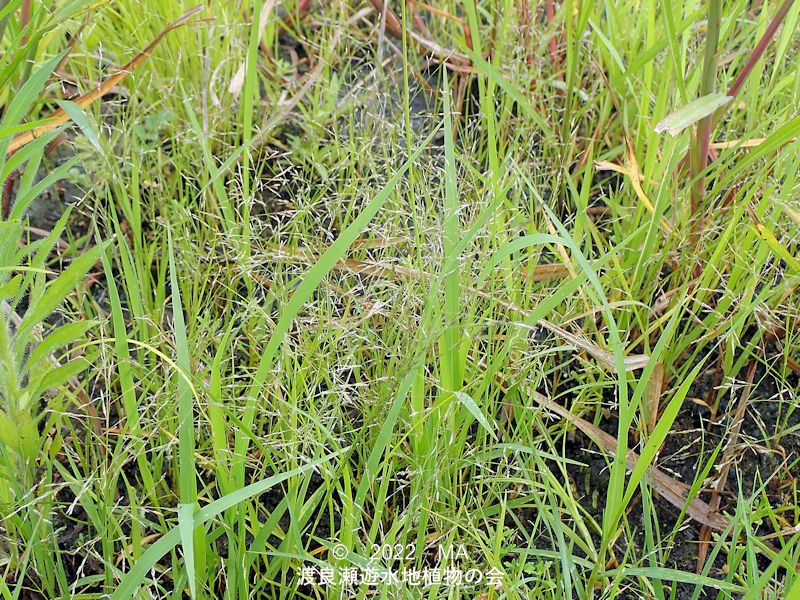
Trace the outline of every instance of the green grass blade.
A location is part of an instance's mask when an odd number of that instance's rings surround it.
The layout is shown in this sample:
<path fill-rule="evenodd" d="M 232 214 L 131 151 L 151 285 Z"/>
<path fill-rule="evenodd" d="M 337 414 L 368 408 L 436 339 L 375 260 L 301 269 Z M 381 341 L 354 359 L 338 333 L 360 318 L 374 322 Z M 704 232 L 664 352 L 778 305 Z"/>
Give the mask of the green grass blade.
<path fill-rule="evenodd" d="M 496 442 L 497 440 L 497 436 L 495 432 L 495 428 L 490 424 L 487 418 L 474 399 L 468 394 L 458 391 L 460 392 L 456 392 L 456 396 L 461 403 L 479 423 Z"/>
<path fill-rule="evenodd" d="M 348 450 L 349 446 L 287 472 L 278 474 L 252 484 L 226 495 L 202 508 L 193 515 L 193 527 L 197 527 L 214 518 L 229 509 L 252 497 L 263 493 L 279 483 L 296 476 L 305 474 L 317 467 L 328 462 Z M 139 560 L 128 573 L 123 576 L 117 588 L 111 596 L 111 600 L 120 600 L 130 598 L 135 594 L 136 590 L 152 567 L 167 553 L 173 549 L 180 541 L 181 535 L 178 527 L 174 527 L 144 552 Z"/>
<path fill-rule="evenodd" d="M 98 132 L 89 120 L 86 113 L 82 107 L 74 102 L 66 100 L 57 100 L 57 104 L 65 111 L 72 121 L 76 124 L 99 153 L 103 154 L 103 149 L 99 140 Z"/>
<path fill-rule="evenodd" d="M 179 485 L 181 502 L 178 509 L 179 527 L 191 597 L 196 598 L 195 562 L 192 517 L 197 501 L 197 485 L 194 461 L 195 441 L 193 406 L 193 392 L 185 378 L 177 377 L 179 418 L 178 432 L 179 444 Z M 167 237 L 169 257 L 170 279 L 172 295 L 174 329 L 178 367 L 189 377 L 191 373 L 190 355 L 179 285 L 177 277 L 171 232 L 167 230 Z"/>
<path fill-rule="evenodd" d="M 712 114 L 719 108 L 729 103 L 733 98 L 722 92 L 708 94 L 688 103 L 670 114 L 659 122 L 654 129 L 657 134 L 667 130 L 673 137 L 685 129 L 704 118 Z"/>
<path fill-rule="evenodd" d="M 454 266 L 443 274 L 444 281 L 443 334 L 439 349 L 441 376 L 441 383 L 445 394 L 449 396 L 461 388 L 462 370 L 459 359 L 460 349 L 460 272 L 458 258 L 453 251 L 458 247 L 459 235 L 459 215 L 460 207 L 457 196 L 457 187 L 450 93 L 446 91 L 444 98 L 445 191 L 444 204 L 444 238 L 443 242 L 444 262 Z M 445 89 L 449 86 L 445 77 Z"/>
<path fill-rule="evenodd" d="M 303 277 L 301 282 L 293 293 L 263 352 L 248 392 L 249 402 L 242 421 L 247 428 L 252 426 L 255 410 L 255 400 L 261 392 L 278 350 L 294 319 L 305 303 L 326 275 L 345 254 L 350 246 L 387 200 L 405 173 L 427 147 L 438 128 L 425 139 L 407 161 L 392 177 L 377 195 L 370 201 L 353 221 L 329 247 Z M 240 460 L 245 456 L 247 447 L 246 438 L 241 436 L 237 440 L 235 454 Z M 238 482 L 242 483 L 243 472 L 240 464 L 238 468 Z"/>
<path fill-rule="evenodd" d="M 697 375 L 702 369 L 704 362 L 700 362 L 682 382 L 669 404 L 660 418 L 640 455 L 635 467 L 630 476 L 627 489 L 622 499 L 621 506 L 626 507 L 635 493 L 642 478 L 651 465 L 663 443 L 669 433 L 686 396 Z"/>
<path fill-rule="evenodd" d="M 35 325 L 41 322 L 55 310 L 58 306 L 85 276 L 88 271 L 98 260 L 105 244 L 100 244 L 85 252 L 79 257 L 53 282 L 49 285 L 40 299 L 26 313 L 17 331 L 17 335 L 24 337 L 28 335 Z"/>
<path fill-rule="evenodd" d="M 3 118 L 0 122 L 0 129 L 6 129 L 18 125 L 30 109 L 41 93 L 42 89 L 49 78 L 53 70 L 67 52 L 64 51 L 44 62 L 25 82 L 13 98 L 6 108 Z M 0 141 L 0 152 L 4 157 L 11 138 L 5 138 Z M 4 158 L 0 157 L 0 162 L 4 162 Z"/>

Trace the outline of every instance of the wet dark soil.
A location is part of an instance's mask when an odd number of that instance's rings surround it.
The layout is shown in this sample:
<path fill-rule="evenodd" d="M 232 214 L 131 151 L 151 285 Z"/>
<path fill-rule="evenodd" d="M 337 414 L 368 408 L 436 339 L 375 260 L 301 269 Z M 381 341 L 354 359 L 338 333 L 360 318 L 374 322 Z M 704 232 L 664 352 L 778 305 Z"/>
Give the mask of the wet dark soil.
<path fill-rule="evenodd" d="M 732 454 L 733 463 L 721 501 L 719 511 L 733 519 L 741 498 L 746 503 L 764 493 L 777 514 L 797 515 L 795 502 L 800 474 L 800 406 L 797 400 L 800 383 L 796 374 L 790 374 L 782 380 L 774 376 L 782 361 L 777 357 L 768 369 L 761 363 L 756 369 L 755 382 L 744 418 L 738 443 Z M 696 380 L 661 450 L 657 463 L 659 468 L 678 480 L 691 486 L 720 444 L 726 446 L 741 391 L 723 398 L 719 408 L 719 418 L 712 422 L 709 408 L 688 399 L 706 397 L 714 380 L 714 368 L 709 368 Z M 565 440 L 565 457 L 583 466 L 568 465 L 569 484 L 581 505 L 592 518 L 601 524 L 608 488 L 610 467 L 609 458 L 587 437 L 577 431 Z M 691 573 L 697 570 L 701 525 L 685 516 L 680 522 L 680 510 L 655 493 L 654 510 L 660 532 L 663 566 Z M 644 559 L 647 548 L 641 501 L 637 496 L 627 512 L 626 518 L 631 536 L 623 536 L 616 542 L 614 552 L 619 557 L 626 555 L 635 562 Z M 725 581 L 729 566 L 727 554 L 723 551 L 718 553 L 707 573 L 708 577 Z M 614 411 L 602 411 L 599 421 L 600 428 L 616 437 L 618 433 Z M 675 583 L 674 599 L 690 599 L 695 592 L 695 585 Z M 699 498 L 709 503 L 711 498 L 710 489 L 718 469 L 712 468 Z M 760 526 L 754 526 L 754 533 L 765 536 L 776 532 L 766 519 Z M 527 507 L 516 514 L 522 523 L 533 522 L 535 514 Z M 698 598 L 717 598 L 718 590 L 703 588 Z M 629 446 L 638 451 L 635 435 L 629 435 Z M 767 568 L 768 560 L 759 555 L 759 569 Z M 798 523 L 790 516 L 782 529 L 792 527 Z M 605 405 L 613 404 L 613 394 L 609 394 Z M 716 464 L 721 464 L 724 449 L 717 457 Z M 554 540 L 540 542 L 546 549 Z M 619 597 L 638 598 L 630 593 Z M 553 472 L 558 472 L 554 463 L 550 463 Z M 601 538 L 595 535 L 596 548 Z M 665 589 L 667 597 L 673 591 Z"/>
<path fill-rule="evenodd" d="M 55 184 L 47 188 L 35 201 L 31 203 L 25 215 L 29 219 L 31 227 L 35 227 L 49 232 L 61 217 L 69 206 L 73 206 L 73 213 L 67 230 L 75 237 L 82 237 L 89 232 L 91 221 L 90 216 L 74 209 L 79 206 L 86 193 L 79 182 L 88 176 L 82 166 L 78 163 L 71 168 L 70 178 L 60 180 Z M 74 150 L 69 143 L 62 143 L 55 147 L 52 153 L 43 160 L 43 164 L 40 168 L 35 181 L 40 181 L 52 170 L 70 161 L 75 155 Z M 16 184 L 10 189 L 12 201 L 16 190 Z"/>

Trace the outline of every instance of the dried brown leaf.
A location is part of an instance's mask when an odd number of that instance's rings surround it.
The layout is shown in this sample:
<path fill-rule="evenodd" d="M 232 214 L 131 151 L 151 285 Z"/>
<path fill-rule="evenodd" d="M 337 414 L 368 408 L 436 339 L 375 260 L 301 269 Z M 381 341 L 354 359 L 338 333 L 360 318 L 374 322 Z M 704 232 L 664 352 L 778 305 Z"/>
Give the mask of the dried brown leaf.
<path fill-rule="evenodd" d="M 644 413 L 647 419 L 647 430 L 650 434 L 654 430 L 658 417 L 659 403 L 663 385 L 664 377 L 664 370 L 663 363 L 657 362 L 655 365 L 648 383 L 646 399 L 646 404 Z"/>
<path fill-rule="evenodd" d="M 688 501 L 690 486 L 671 477 L 656 467 L 650 466 L 647 472 L 650 483 L 655 490 L 666 500 L 681 510 L 686 506 L 686 513 L 692 518 L 702 524 L 719 531 L 724 530 L 728 525 L 728 519 L 711 508 L 708 504 L 697 498 Z M 537 392 L 530 390 L 529 394 L 539 405 L 559 415 L 572 423 L 608 453 L 614 456 L 617 448 L 617 441 L 614 437 L 587 421 L 573 414 L 566 409 Z M 626 466 L 629 471 L 633 470 L 639 459 L 639 454 L 629 449 L 626 456 Z"/>
<path fill-rule="evenodd" d="M 229 85 L 228 90 L 234 97 L 238 96 L 242 89 L 245 77 L 246 61 L 242 60 L 241 64 L 231 81 Z M 260 12 L 258 29 L 260 38 L 266 25 L 270 14 L 275 4 L 275 0 L 267 0 L 264 4 Z"/>

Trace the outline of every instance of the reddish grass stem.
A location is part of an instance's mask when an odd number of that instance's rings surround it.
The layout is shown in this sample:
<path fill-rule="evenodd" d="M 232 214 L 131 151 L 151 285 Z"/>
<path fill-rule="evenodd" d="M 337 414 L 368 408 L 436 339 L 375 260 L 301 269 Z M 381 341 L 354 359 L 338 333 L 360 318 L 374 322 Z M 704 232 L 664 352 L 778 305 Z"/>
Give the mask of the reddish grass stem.
<path fill-rule="evenodd" d="M 31 0 L 26 0 L 23 4 L 21 18 L 21 27 L 23 31 L 27 28 L 30 20 L 30 16 Z M 24 47 L 27 42 L 27 31 L 23 36 L 21 42 Z"/>
<path fill-rule="evenodd" d="M 769 24 L 762 37 L 748 59 L 742 71 L 733 84 L 727 94 L 732 97 L 736 96 L 739 90 L 759 59 L 760 59 L 794 2 L 794 0 L 785 0 L 772 20 Z"/>
<path fill-rule="evenodd" d="M 742 70 L 727 93 L 731 98 L 735 97 L 772 40 L 795 0 L 785 0 L 770 22 L 758 43 L 751 53 Z M 730 103 L 724 107 L 720 108 L 714 115 L 705 118 L 698 122 L 694 141 L 697 152 L 691 156 L 692 178 L 698 177 L 705 169 L 708 161 L 711 134 L 719 123 Z M 709 14 L 709 28 L 703 76 L 703 94 L 713 93 L 713 78 L 716 73 L 716 37 L 718 33 L 718 21 L 713 18 L 712 12 L 716 2 L 712 1 Z M 691 198 L 691 212 L 693 217 L 697 213 L 704 189 L 704 177 L 700 176 L 693 187 Z M 712 36 L 714 41 L 712 51 Z"/>

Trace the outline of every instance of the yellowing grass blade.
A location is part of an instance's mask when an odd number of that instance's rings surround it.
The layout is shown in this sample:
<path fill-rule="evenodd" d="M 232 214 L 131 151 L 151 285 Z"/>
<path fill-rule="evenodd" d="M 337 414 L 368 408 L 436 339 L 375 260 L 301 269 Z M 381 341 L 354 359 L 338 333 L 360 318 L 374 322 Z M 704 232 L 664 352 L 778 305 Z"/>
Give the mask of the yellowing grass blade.
<path fill-rule="evenodd" d="M 626 168 L 613 162 L 602 160 L 594 161 L 594 169 L 603 171 L 608 170 L 620 173 L 625 175 L 629 174 Z M 650 178 L 649 184 L 655 186 L 659 186 L 660 182 Z M 645 175 L 639 172 L 639 177 L 641 181 L 645 180 Z"/>
<path fill-rule="evenodd" d="M 800 263 L 789 251 L 785 246 L 781 244 L 772 232 L 758 218 L 752 208 L 748 206 L 747 209 L 750 216 L 754 223 L 753 228 L 758 236 L 765 241 L 775 255 L 786 262 L 787 266 L 797 273 L 800 273 Z"/>
<path fill-rule="evenodd" d="M 800 213 L 797 212 L 786 206 L 782 207 L 783 211 L 788 214 L 796 223 L 800 224 Z"/>
<path fill-rule="evenodd" d="M 655 214 L 655 209 L 651 201 L 645 192 L 641 185 L 642 179 L 640 176 L 640 171 L 634 148 L 626 136 L 626 147 L 625 162 L 626 174 L 630 180 L 633 187 L 638 197 L 641 201 L 651 213 Z M 662 217 L 661 222 L 661 226 L 669 232 L 673 234 L 673 229 L 666 220 Z"/>
<path fill-rule="evenodd" d="M 625 127 L 624 122 L 621 116 L 623 114 L 621 110 L 615 94 L 603 70 L 597 64 L 597 71 L 602 78 L 609 91 L 613 103 L 620 117 L 620 122 L 626 150 L 625 152 L 624 171 L 621 171 L 630 179 L 638 198 L 651 213 L 655 214 L 655 209 L 651 201 L 645 192 L 641 185 L 643 178 L 641 174 L 633 145 Z M 670 233 L 673 233 L 673 229 L 663 216 L 661 222 L 661 227 Z"/>
<path fill-rule="evenodd" d="M 744 140 L 738 139 L 722 142 L 716 142 L 709 145 L 709 149 L 719 149 L 742 148 L 751 148 L 759 146 L 769 138 L 750 138 L 752 139 Z M 786 142 L 789 143 L 797 140 L 797 138 L 792 138 Z"/>
<path fill-rule="evenodd" d="M 203 5 L 198 5 L 184 12 L 177 20 L 170 24 L 156 36 L 150 44 L 128 63 L 118 69 L 116 73 L 105 80 L 96 88 L 74 100 L 74 103 L 84 109 L 93 102 L 107 93 L 143 62 L 168 32 L 185 24 L 202 9 Z M 48 122 L 33 129 L 19 134 L 13 138 L 6 152 L 8 155 L 35 139 L 69 121 L 71 117 L 62 109 L 58 109 L 50 115 Z"/>

